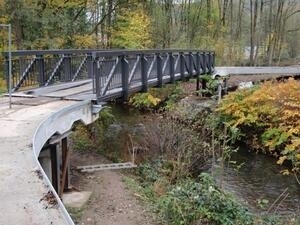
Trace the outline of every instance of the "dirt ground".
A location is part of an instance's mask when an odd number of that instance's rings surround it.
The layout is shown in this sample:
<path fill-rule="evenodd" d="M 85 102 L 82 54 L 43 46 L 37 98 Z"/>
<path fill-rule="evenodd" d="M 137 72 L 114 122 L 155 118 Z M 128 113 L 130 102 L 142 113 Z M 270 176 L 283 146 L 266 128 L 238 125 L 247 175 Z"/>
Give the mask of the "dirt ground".
<path fill-rule="evenodd" d="M 87 204 L 83 208 L 83 210 L 73 216 L 76 224 L 81 225 L 154 225 L 158 224 L 153 217 L 155 217 L 138 198 L 132 190 L 127 188 L 127 187 L 123 180 L 124 174 L 119 170 L 111 170 L 99 171 L 91 173 L 80 173 L 79 171 L 75 170 L 76 166 L 92 165 L 95 164 L 110 163 L 100 155 L 91 152 L 87 153 L 80 153 L 72 151 L 71 168 L 72 173 L 71 184 L 77 189 L 81 191 L 91 191 L 92 194 Z"/>

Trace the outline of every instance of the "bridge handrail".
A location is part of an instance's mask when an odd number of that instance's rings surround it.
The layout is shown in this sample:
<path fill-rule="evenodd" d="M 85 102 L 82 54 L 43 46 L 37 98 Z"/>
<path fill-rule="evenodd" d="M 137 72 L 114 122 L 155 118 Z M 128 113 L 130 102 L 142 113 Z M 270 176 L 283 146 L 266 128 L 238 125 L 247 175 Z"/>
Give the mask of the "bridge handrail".
<path fill-rule="evenodd" d="M 215 53 L 213 51 L 191 50 L 192 49 L 185 50 L 181 49 L 177 50 L 165 49 L 163 50 L 150 50 L 128 51 L 96 51 L 92 53 L 93 61 L 93 76 L 95 77 L 96 97 L 98 101 L 104 100 L 108 97 L 122 97 L 126 99 L 131 91 L 147 91 L 148 86 L 160 86 L 169 82 L 173 83 L 177 80 L 181 79 L 183 80 L 198 76 L 202 74 L 214 72 Z M 118 90 L 114 94 L 114 90 Z"/>
<path fill-rule="evenodd" d="M 12 56 L 12 57 L 17 56 L 22 56 L 43 55 L 50 55 L 71 54 L 86 54 L 94 52 L 101 52 L 105 54 L 109 53 L 116 54 L 123 54 L 128 53 L 132 54 L 139 53 L 152 53 L 156 52 L 161 53 L 173 52 L 177 52 L 184 51 L 182 52 L 196 51 L 192 49 L 149 49 L 139 50 L 111 49 L 112 50 L 104 49 L 55 49 L 53 50 L 19 50 L 13 51 L 11 52 Z M 3 54 L 4 57 L 8 57 L 9 53 L 10 52 L 4 51 Z M 201 52 L 212 52 L 214 51 L 208 50 L 198 50 Z"/>
<path fill-rule="evenodd" d="M 69 49 L 65 50 L 21 50 L 12 52 L 12 92 L 22 89 L 47 86 L 56 83 L 67 82 L 71 82 L 84 79 L 94 79 L 93 92 L 97 94 L 97 99 L 101 98 L 109 91 L 113 88 L 123 88 L 123 94 L 127 95 L 126 86 L 141 82 L 143 87 L 140 90 L 146 91 L 148 85 L 153 86 L 160 86 L 167 82 L 174 82 L 177 80 L 197 76 L 204 73 L 210 73 L 214 71 L 215 52 L 211 51 L 194 49 L 156 49 L 134 50 L 115 49 L 111 50 L 101 49 Z M 6 59 L 5 64 L 7 81 L 9 78 L 8 70 L 9 64 L 8 53 L 5 52 Z M 127 66 L 130 73 L 130 80 L 121 79 L 122 76 L 127 76 Z M 120 59 L 120 65 L 113 65 L 116 58 Z M 104 70 L 100 71 L 99 63 Z M 114 66 L 115 71 L 111 72 Z M 134 64 L 134 72 L 132 69 Z M 139 60 L 136 60 L 139 55 Z"/>

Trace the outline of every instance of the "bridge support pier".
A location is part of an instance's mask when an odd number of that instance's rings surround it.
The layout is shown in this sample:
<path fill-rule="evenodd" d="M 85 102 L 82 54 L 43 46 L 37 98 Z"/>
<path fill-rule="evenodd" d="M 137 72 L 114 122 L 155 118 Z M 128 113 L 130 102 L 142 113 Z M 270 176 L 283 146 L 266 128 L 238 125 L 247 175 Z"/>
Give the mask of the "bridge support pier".
<path fill-rule="evenodd" d="M 71 132 L 68 132 L 62 135 L 54 135 L 43 148 L 39 156 L 39 161 L 50 181 L 51 181 L 54 188 L 60 197 L 62 197 L 64 191 L 68 190 L 71 186 L 70 177 L 70 151 L 69 147 L 68 136 Z"/>

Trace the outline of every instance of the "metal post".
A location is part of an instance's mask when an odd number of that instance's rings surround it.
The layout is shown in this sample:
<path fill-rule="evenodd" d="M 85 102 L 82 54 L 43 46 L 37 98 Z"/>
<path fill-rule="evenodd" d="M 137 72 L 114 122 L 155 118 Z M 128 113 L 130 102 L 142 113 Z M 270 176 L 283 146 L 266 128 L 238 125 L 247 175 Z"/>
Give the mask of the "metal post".
<path fill-rule="evenodd" d="M 215 52 L 213 52 L 211 53 L 212 57 L 212 66 L 214 70 L 215 64 Z"/>
<path fill-rule="evenodd" d="M 97 102 L 100 102 L 101 100 L 101 83 L 101 79 L 100 77 L 102 72 L 100 62 L 98 57 L 95 57 L 93 63 L 93 77 L 94 75 L 93 84 L 93 89 L 95 89 Z"/>
<path fill-rule="evenodd" d="M 211 67 L 210 53 L 208 52 L 206 52 L 205 56 L 206 60 L 206 64 L 208 69 L 207 73 L 211 73 L 212 72 Z"/>
<path fill-rule="evenodd" d="M 173 57 L 172 52 L 170 52 L 169 55 L 169 67 L 170 77 L 170 81 L 171 83 L 175 83 L 175 79 L 174 66 L 174 55 Z"/>
<path fill-rule="evenodd" d="M 185 65 L 185 60 L 184 53 L 182 52 L 180 52 L 180 57 L 179 55 L 180 59 L 180 70 L 181 80 L 184 81 L 185 79 L 185 73 L 184 69 Z"/>
<path fill-rule="evenodd" d="M 193 76 L 193 57 L 192 52 L 189 52 L 189 78 L 192 78 Z"/>
<path fill-rule="evenodd" d="M 71 55 L 69 54 L 64 54 L 64 63 L 63 61 L 64 65 L 64 71 L 65 75 L 64 80 L 66 81 L 70 81 L 72 76 L 71 74 L 72 72 L 71 59 Z"/>
<path fill-rule="evenodd" d="M 12 63 L 11 46 L 11 24 L 8 24 L 8 28 L 9 30 L 8 34 L 9 46 L 9 107 L 11 110 L 12 106 L 12 103 L 11 99 L 12 95 Z"/>
<path fill-rule="evenodd" d="M 201 52 L 201 64 L 202 74 L 206 74 L 207 70 L 206 69 L 206 63 L 205 52 Z"/>
<path fill-rule="evenodd" d="M 156 61 L 157 59 L 157 71 L 158 87 L 162 87 L 163 82 L 162 69 L 162 58 L 160 54 L 158 52 L 156 57 L 157 57 Z"/>
<path fill-rule="evenodd" d="M 44 61 L 43 55 L 36 55 L 37 62 L 39 75 L 39 85 L 40 87 L 44 85 L 46 80 L 45 77 Z"/>
<path fill-rule="evenodd" d="M 121 65 L 122 81 L 123 98 L 123 100 L 127 101 L 129 96 L 129 88 L 128 84 L 129 72 L 129 67 L 128 62 L 125 57 L 125 55 L 120 56 L 121 58 Z"/>
<path fill-rule="evenodd" d="M 148 87 L 147 80 L 148 80 L 147 75 L 147 59 L 146 59 L 144 54 L 141 54 L 141 70 L 142 86 L 142 92 L 147 92 Z"/>
<path fill-rule="evenodd" d="M 9 107 L 11 110 L 12 106 L 11 96 L 12 94 L 12 62 L 11 45 L 11 24 L 0 24 L 0 27 L 8 27 L 8 46 L 9 62 L 9 77 L 8 75 L 9 79 Z"/>
<path fill-rule="evenodd" d="M 91 53 L 87 53 L 87 66 L 88 78 L 93 78 L 93 58 Z"/>
<path fill-rule="evenodd" d="M 196 54 L 196 74 L 197 72 L 196 79 L 196 88 L 197 96 L 199 95 L 200 85 L 200 80 L 199 75 L 200 77 L 200 70 L 201 66 L 200 55 L 198 51 Z"/>

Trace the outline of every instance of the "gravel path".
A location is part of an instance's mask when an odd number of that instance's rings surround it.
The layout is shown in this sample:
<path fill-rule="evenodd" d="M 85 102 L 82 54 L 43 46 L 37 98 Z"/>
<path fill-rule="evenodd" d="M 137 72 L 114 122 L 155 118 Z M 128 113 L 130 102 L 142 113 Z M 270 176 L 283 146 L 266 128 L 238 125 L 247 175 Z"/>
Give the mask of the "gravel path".
<path fill-rule="evenodd" d="M 142 203 L 131 189 L 128 189 L 123 180 L 124 175 L 120 171 L 114 170 L 99 171 L 91 173 L 81 173 L 73 169 L 77 166 L 89 165 L 107 163 L 109 162 L 99 155 L 94 153 L 85 153 L 72 152 L 71 167 L 73 168 L 72 185 L 82 191 L 92 191 L 91 197 L 81 214 L 76 220 L 75 223 L 79 225 L 155 225 L 156 224 L 154 217 L 150 212 L 146 210 L 146 206 Z"/>

